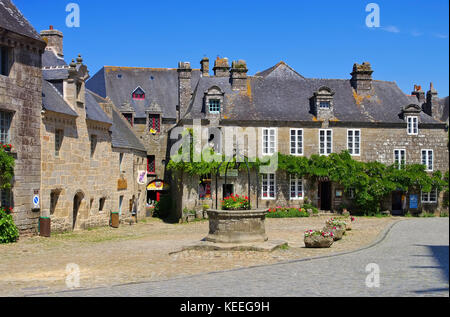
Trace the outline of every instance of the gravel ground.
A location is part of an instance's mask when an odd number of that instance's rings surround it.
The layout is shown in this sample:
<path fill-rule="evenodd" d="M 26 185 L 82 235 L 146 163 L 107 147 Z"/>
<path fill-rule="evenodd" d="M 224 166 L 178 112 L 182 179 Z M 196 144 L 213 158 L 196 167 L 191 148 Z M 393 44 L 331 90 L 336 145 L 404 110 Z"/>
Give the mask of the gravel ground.
<path fill-rule="evenodd" d="M 285 261 L 355 250 L 371 243 L 385 227 L 402 218 L 358 218 L 351 231 L 342 240 L 337 242 L 329 249 L 305 249 L 303 241 L 303 232 L 310 229 L 321 229 L 328 217 L 317 217 L 313 218 L 283 219 L 267 219 L 266 228 L 269 239 L 288 241 L 290 248 L 283 250 L 278 250 L 271 253 L 251 252 L 227 252 L 187 251 L 171 255 L 169 253 L 180 250 L 182 246 L 198 241 L 205 237 L 208 231 L 208 221 L 185 224 L 166 224 L 156 219 L 149 219 L 134 226 L 122 225 L 120 229 L 103 228 L 87 231 L 54 235 L 50 238 L 35 237 L 23 239 L 16 244 L 0 245 L 0 296 L 20 296 L 66 290 L 67 265 L 71 263 L 77 264 L 80 269 L 80 287 L 85 288 L 103 287 L 128 283 L 165 280 L 170 278 L 191 276 L 201 273 L 220 271 L 266 264 L 272 264 Z"/>

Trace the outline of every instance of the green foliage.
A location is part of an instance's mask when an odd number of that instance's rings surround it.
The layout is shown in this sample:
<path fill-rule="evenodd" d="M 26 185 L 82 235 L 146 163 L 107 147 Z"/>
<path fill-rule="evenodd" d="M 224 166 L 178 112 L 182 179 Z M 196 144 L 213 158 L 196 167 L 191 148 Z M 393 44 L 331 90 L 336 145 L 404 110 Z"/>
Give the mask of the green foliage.
<path fill-rule="evenodd" d="M 319 213 L 319 212 L 318 208 L 312 205 L 311 203 L 307 202 L 307 203 L 305 202 L 303 206 L 303 209 L 308 210 L 312 210 L 314 215 L 320 214 Z M 306 199 L 305 200 L 306 202 Z"/>
<path fill-rule="evenodd" d="M 188 208 L 184 208 L 183 210 L 183 214 L 186 215 L 190 214 L 192 215 L 196 215 L 196 211 L 194 210 L 189 210 Z"/>
<path fill-rule="evenodd" d="M 295 208 L 289 208 L 277 207 L 279 208 L 269 209 L 269 214 L 265 217 L 270 218 L 298 218 L 309 217 L 308 211 L 307 213 L 305 209 L 299 208 L 301 209 Z"/>
<path fill-rule="evenodd" d="M 434 213 L 424 212 L 420 214 L 420 217 L 423 218 L 433 218 L 437 216 Z"/>
<path fill-rule="evenodd" d="M 389 166 L 379 162 L 360 162 L 353 159 L 347 150 L 339 154 L 333 153 L 328 156 L 313 155 L 309 158 L 301 156 L 278 154 L 278 169 L 297 176 L 314 180 L 326 177 L 331 181 L 342 185 L 348 194 L 351 187 L 355 192 L 354 202 L 358 210 L 363 211 L 365 215 L 376 215 L 380 213 L 382 200 L 394 191 L 401 190 L 405 192 L 414 191 L 430 192 L 434 187 L 439 191 L 445 189 L 447 193 L 447 199 L 444 203 L 448 205 L 448 171 L 444 180 L 440 171 L 436 171 L 431 175 L 427 173 L 424 166 L 419 164 L 407 165 L 400 170 L 395 165 Z M 183 171 L 191 175 L 215 174 L 220 164 L 220 172 L 224 174 L 228 161 L 234 167 L 235 159 L 226 161 L 224 156 L 216 155 L 212 149 L 208 149 L 200 156 L 200 162 L 194 162 L 193 142 L 190 142 L 190 161 L 187 157 L 183 158 L 182 149 L 180 149 L 178 155 L 172 158 L 168 165 L 169 170 Z M 249 163 L 250 169 L 255 169 L 263 165 L 260 160 L 254 159 L 255 163 Z M 318 210 L 305 200 L 305 208 L 318 213 Z M 183 136 L 192 138 L 193 130 L 187 130 Z M 246 164 L 239 164 L 239 170 L 246 170 Z M 211 157 L 216 159 L 211 161 Z"/>
<path fill-rule="evenodd" d="M 359 210 L 363 210 L 366 215 L 375 215 L 380 213 L 380 202 L 393 191 L 398 190 L 402 190 L 406 192 L 413 190 L 428 192 L 435 188 L 441 190 L 449 183 L 443 180 L 441 171 L 437 171 L 430 175 L 425 171 L 425 166 L 417 164 L 405 166 L 403 169 L 399 169 L 394 166 L 387 166 L 379 162 L 367 162 L 369 163 L 355 161 L 347 151 L 345 151 L 339 154 L 333 153 L 329 156 L 323 156 L 313 155 L 310 159 L 303 157 L 279 154 L 279 169 L 283 170 L 290 174 L 295 174 L 301 177 L 315 179 L 322 177 L 327 177 L 332 181 L 338 183 L 344 187 L 347 193 L 351 187 L 355 192 L 355 197 L 354 201 Z"/>
<path fill-rule="evenodd" d="M 13 177 L 14 173 L 14 170 L 15 162 L 13 157 L 1 147 L 0 148 L 0 190 L 10 189 L 11 187 L 11 181 Z"/>
<path fill-rule="evenodd" d="M 13 218 L 9 212 L 4 208 L 0 208 L 0 244 L 16 242 L 19 236 L 19 232 L 15 224 L 14 223 Z"/>
<path fill-rule="evenodd" d="M 192 176 L 200 176 L 210 174 L 214 176 L 219 168 L 219 172 L 224 174 L 228 164 L 230 169 L 233 169 L 237 165 L 239 165 L 237 169 L 241 171 L 246 171 L 247 167 L 245 163 L 237 164 L 236 158 L 228 158 L 223 155 L 215 153 L 212 148 L 203 149 L 202 153 L 200 153 L 197 158 L 194 152 L 193 131 L 192 129 L 186 129 L 182 136 L 184 138 L 190 138 L 189 147 L 189 152 L 183 153 L 183 146 L 181 146 L 177 154 L 173 156 L 167 166 L 168 170 L 177 171 L 182 171 Z M 254 169 L 258 167 L 262 164 L 258 158 L 248 158 L 247 161 L 249 169 Z"/>

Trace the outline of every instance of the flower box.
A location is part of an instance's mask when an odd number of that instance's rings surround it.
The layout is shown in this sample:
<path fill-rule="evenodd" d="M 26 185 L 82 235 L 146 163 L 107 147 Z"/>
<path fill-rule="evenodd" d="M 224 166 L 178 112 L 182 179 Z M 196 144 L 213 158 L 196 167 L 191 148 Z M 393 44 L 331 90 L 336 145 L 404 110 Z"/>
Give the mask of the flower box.
<path fill-rule="evenodd" d="M 307 248 L 330 248 L 334 241 L 334 235 L 332 232 L 322 231 L 316 231 L 310 230 L 305 232 L 304 241 L 306 249 Z"/>

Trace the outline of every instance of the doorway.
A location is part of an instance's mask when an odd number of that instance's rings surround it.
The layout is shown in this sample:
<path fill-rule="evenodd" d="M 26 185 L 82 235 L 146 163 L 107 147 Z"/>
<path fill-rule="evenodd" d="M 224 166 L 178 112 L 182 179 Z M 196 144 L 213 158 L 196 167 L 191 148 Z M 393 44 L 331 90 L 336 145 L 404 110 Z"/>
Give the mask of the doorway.
<path fill-rule="evenodd" d="M 392 214 L 395 215 L 399 214 L 403 214 L 403 199 L 402 201 L 403 192 L 399 191 L 396 191 L 392 193 Z"/>
<path fill-rule="evenodd" d="M 84 197 L 83 194 L 79 193 L 74 196 L 73 207 L 73 218 L 72 229 L 75 230 L 77 226 L 77 217 L 78 219 L 81 204 Z"/>
<path fill-rule="evenodd" d="M 332 192 L 331 189 L 331 182 L 320 182 L 319 185 L 319 209 L 321 210 L 330 211 L 331 209 Z"/>
<path fill-rule="evenodd" d="M 234 194 L 234 185 L 232 184 L 224 184 L 223 187 L 223 198 L 225 199 L 227 197 L 232 196 L 230 195 Z"/>

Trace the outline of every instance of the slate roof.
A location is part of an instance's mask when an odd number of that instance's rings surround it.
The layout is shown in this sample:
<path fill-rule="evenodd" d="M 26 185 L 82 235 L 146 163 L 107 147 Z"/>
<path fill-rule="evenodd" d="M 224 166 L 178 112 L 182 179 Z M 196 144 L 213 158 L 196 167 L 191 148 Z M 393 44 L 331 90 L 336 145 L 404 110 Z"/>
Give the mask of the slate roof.
<path fill-rule="evenodd" d="M 9 0 L 0 0 L 0 27 L 21 35 L 43 42 L 43 41 L 39 34 L 13 3 Z"/>
<path fill-rule="evenodd" d="M 46 49 L 42 56 L 43 78 L 50 81 L 53 80 L 60 80 L 67 79 L 69 74 L 68 71 L 68 66 L 64 59 L 57 56 L 54 51 L 50 49 Z"/>
<path fill-rule="evenodd" d="M 90 91 L 86 90 L 85 96 L 85 100 L 86 118 L 90 120 L 95 121 L 112 124 L 112 120 L 107 116 L 99 104 L 97 100 L 94 96 Z"/>
<path fill-rule="evenodd" d="M 134 149 L 146 152 L 145 146 L 141 142 L 132 131 L 128 126 L 127 122 L 125 122 L 123 116 L 118 111 L 114 109 L 112 114 L 113 114 L 112 139 L 112 143 L 113 147 L 122 148 Z"/>
<path fill-rule="evenodd" d="M 176 108 L 178 104 L 178 74 L 177 69 L 165 68 L 142 68 L 105 66 L 90 79 L 87 83 L 87 88 L 104 97 L 108 96 L 120 111 L 125 111 L 134 110 L 136 118 L 146 118 L 146 112 L 152 104 L 162 109 L 162 118 L 176 119 L 177 115 Z M 132 94 L 140 86 L 146 94 L 145 100 L 133 100 Z M 200 77 L 200 70 L 193 70 L 192 75 L 192 85 L 193 89 Z"/>
<path fill-rule="evenodd" d="M 141 151 L 146 152 L 145 146 L 141 142 L 128 125 L 126 120 L 113 106 L 112 113 L 112 125 L 110 130 L 112 138 L 112 146 L 118 148 L 133 149 Z M 97 103 L 105 103 L 109 101 L 93 92 L 87 89 L 87 92 L 91 97 L 95 99 Z"/>
<path fill-rule="evenodd" d="M 77 113 L 67 104 L 63 97 L 53 85 L 45 80 L 43 80 L 43 88 L 42 97 L 43 109 L 50 111 L 64 114 L 76 117 L 78 117 Z"/>
<path fill-rule="evenodd" d="M 195 89 L 193 99 L 185 119 L 205 118 L 204 99 L 205 92 L 213 86 L 219 87 L 225 94 L 222 116 L 225 119 L 235 120 L 288 121 L 316 121 L 311 105 L 311 99 L 316 91 L 323 86 L 329 87 L 335 92 L 334 99 L 334 113 L 337 121 L 354 122 L 404 123 L 400 116 L 402 109 L 409 104 L 418 104 L 417 98 L 405 95 L 395 82 L 373 80 L 374 95 L 358 103 L 349 79 L 315 79 L 303 77 L 287 65 L 281 62 L 265 71 L 258 73 L 254 76 L 249 76 L 247 90 L 239 92 L 232 91 L 229 79 L 221 77 L 201 77 Z M 441 123 L 422 112 L 420 116 L 421 123 Z"/>

